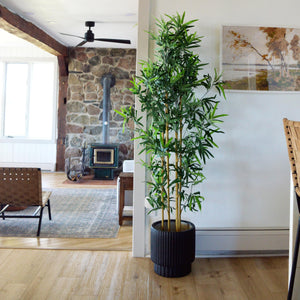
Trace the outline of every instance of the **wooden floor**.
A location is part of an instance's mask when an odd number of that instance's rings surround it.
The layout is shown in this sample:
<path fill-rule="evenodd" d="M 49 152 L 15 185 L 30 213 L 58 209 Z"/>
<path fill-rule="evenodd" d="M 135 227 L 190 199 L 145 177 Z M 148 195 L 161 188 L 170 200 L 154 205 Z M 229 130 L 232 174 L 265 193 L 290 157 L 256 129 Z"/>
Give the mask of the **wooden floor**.
<path fill-rule="evenodd" d="M 287 288 L 288 257 L 220 258 L 197 258 L 193 264 L 192 273 L 184 278 L 163 278 L 153 273 L 153 264 L 149 258 L 133 258 L 131 252 L 132 226 L 122 226 L 117 239 L 58 239 L 0 238 L 0 299 L 11 300 L 73 299 L 78 300 L 84 299 L 117 300 L 199 300 L 286 300 Z M 43 187 L 66 187 L 64 174 L 59 172 L 54 174 L 43 174 Z M 77 184 L 73 187 L 94 188 L 89 185 Z"/>
<path fill-rule="evenodd" d="M 91 176 L 84 176 L 79 182 L 75 182 L 68 180 L 66 174 L 63 172 L 43 172 L 42 175 L 42 184 L 43 188 L 116 188 L 117 183 L 117 179 L 111 180 L 93 180 Z"/>
<path fill-rule="evenodd" d="M 287 289 L 287 258 L 283 257 L 271 258 L 225 258 L 197 259 L 193 264 L 191 275 L 181 278 L 164 278 L 157 275 L 153 272 L 153 265 L 149 258 L 133 258 L 130 252 L 98 251 L 39 250 L 0 249 L 0 299 L 20 299 L 25 300 L 62 299 L 139 300 L 195 300 L 281 300 L 286 299 Z"/>
<path fill-rule="evenodd" d="M 19 248 L 23 249 L 27 248 L 46 249 L 52 249 L 83 250 L 94 250 L 117 251 L 131 251 L 132 247 L 132 222 L 128 221 L 124 221 L 123 226 L 120 227 L 117 238 L 109 239 L 85 239 L 73 238 L 75 239 L 67 238 L 30 238 L 8 237 L 0 237 L 0 248 Z M 62 172 L 47 173 L 43 172 L 42 177 L 42 184 L 43 188 L 116 188 L 116 180 L 113 186 L 110 181 L 99 181 L 99 185 L 91 184 L 85 184 L 84 179 L 79 183 L 68 182 L 66 175 Z"/>

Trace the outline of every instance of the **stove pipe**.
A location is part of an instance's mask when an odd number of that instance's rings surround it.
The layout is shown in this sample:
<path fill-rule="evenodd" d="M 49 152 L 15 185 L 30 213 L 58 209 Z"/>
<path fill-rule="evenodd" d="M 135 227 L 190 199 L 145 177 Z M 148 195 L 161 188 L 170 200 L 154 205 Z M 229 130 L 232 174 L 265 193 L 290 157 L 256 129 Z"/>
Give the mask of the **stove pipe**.
<path fill-rule="evenodd" d="M 109 142 L 109 116 L 111 107 L 110 94 L 110 88 L 114 86 L 115 84 L 115 76 L 111 74 L 104 74 L 101 79 L 101 83 L 103 87 L 103 137 L 103 144 L 108 144 Z"/>

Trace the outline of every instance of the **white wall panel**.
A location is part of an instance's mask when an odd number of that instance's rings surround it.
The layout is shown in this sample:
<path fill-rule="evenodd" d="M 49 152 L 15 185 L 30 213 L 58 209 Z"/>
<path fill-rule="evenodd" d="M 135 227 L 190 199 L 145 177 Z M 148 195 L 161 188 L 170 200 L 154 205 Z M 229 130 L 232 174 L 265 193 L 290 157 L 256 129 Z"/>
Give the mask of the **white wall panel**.
<path fill-rule="evenodd" d="M 13 161 L 13 144 L 7 143 L 0 143 L 0 162 Z"/>
<path fill-rule="evenodd" d="M 52 143 L 21 143 L 14 142 L 10 143 L 0 143 L 0 166 L 21 167 L 39 167 L 44 170 L 49 170 L 54 171 L 56 162 L 56 144 Z"/>

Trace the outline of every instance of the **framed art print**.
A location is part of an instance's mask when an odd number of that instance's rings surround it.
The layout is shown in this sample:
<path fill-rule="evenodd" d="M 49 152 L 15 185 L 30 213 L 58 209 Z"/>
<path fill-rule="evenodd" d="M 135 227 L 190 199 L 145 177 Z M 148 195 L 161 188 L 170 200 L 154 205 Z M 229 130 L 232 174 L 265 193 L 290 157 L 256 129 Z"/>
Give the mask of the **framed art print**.
<path fill-rule="evenodd" d="M 223 79 L 226 84 L 226 89 L 250 91 L 300 91 L 300 29 L 291 28 L 271 27 L 237 26 L 223 26 L 222 39 L 222 69 Z"/>

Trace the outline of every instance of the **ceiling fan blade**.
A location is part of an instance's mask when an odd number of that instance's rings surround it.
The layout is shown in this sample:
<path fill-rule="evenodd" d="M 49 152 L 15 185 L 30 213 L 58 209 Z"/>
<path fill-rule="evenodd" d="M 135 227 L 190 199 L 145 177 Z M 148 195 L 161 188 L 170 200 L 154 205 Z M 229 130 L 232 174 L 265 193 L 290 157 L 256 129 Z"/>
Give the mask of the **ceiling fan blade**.
<path fill-rule="evenodd" d="M 83 41 L 74 47 L 79 47 L 84 45 L 87 41 L 83 40 L 85 41 Z"/>
<path fill-rule="evenodd" d="M 63 33 L 59 33 L 66 36 L 77 37 L 83 39 L 85 38 L 80 36 L 69 34 Z"/>
<path fill-rule="evenodd" d="M 96 38 L 93 40 L 98 41 L 109 42 L 116 43 L 131 44 L 131 41 L 130 40 L 118 39 L 101 38 Z"/>

